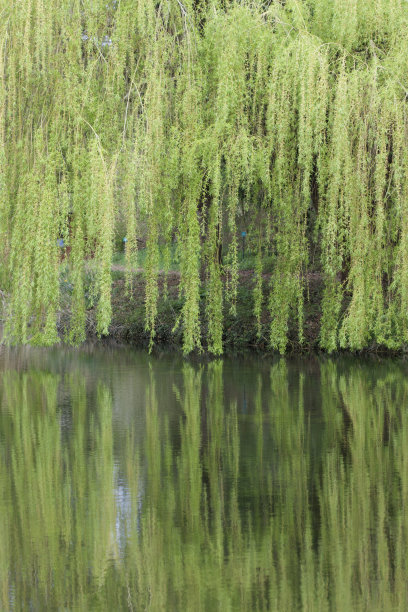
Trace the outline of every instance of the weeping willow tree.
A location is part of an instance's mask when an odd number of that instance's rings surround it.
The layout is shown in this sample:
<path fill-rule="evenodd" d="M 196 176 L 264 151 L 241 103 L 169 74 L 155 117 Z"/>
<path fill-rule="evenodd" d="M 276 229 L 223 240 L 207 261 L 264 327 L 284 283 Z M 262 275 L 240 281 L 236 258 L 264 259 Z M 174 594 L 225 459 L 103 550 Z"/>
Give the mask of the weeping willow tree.
<path fill-rule="evenodd" d="M 6 335 L 11 342 L 56 343 L 61 293 L 61 239 L 66 247 L 66 260 L 73 289 L 68 340 L 76 344 L 85 338 L 86 305 L 89 298 L 96 309 L 98 334 L 108 334 L 111 320 L 111 266 L 116 232 L 126 225 L 126 287 L 131 296 L 139 237 L 146 239 L 145 282 L 145 324 L 153 343 L 158 313 L 160 254 L 165 253 L 164 271 L 168 271 L 170 247 L 175 242 L 180 263 L 181 325 L 185 353 L 206 346 L 214 355 L 223 352 L 223 317 L 236 314 L 239 280 L 238 237 L 245 217 L 257 252 L 254 274 L 253 311 L 260 331 L 262 310 L 268 307 L 270 347 L 285 353 L 289 329 L 295 325 L 302 343 L 304 310 L 311 260 L 324 279 L 320 343 L 328 352 L 341 348 L 361 349 L 375 343 L 398 349 L 408 342 L 408 118 L 408 15 L 404 0 L 303 0 L 236 2 L 225 0 L 108 0 L 21 0 L 11 3 L 0 1 L 0 288 L 8 295 Z M 265 275 L 265 260 L 273 262 L 271 274 Z M 86 287 L 85 276 L 91 271 L 91 288 Z"/>

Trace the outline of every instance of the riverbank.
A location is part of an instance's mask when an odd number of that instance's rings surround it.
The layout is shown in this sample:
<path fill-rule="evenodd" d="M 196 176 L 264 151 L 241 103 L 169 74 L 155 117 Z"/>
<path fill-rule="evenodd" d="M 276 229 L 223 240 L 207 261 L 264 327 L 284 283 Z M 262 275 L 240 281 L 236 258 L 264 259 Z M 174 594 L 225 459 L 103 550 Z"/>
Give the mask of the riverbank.
<path fill-rule="evenodd" d="M 148 350 L 150 340 L 149 332 L 144 327 L 145 313 L 145 285 L 143 269 L 138 269 L 133 276 L 133 288 L 130 295 L 126 288 L 124 266 L 116 264 L 112 267 L 112 319 L 108 336 L 99 339 L 96 332 L 96 308 L 89 304 L 86 313 L 86 339 L 93 342 L 114 342 Z M 267 306 L 267 290 L 262 308 L 260 334 L 253 311 L 253 292 L 255 281 L 254 271 L 250 269 L 239 270 L 239 277 L 236 316 L 229 313 L 227 304 L 225 307 L 223 343 L 225 355 L 246 351 L 265 354 L 273 354 L 269 342 L 270 315 Z M 182 329 L 177 323 L 182 309 L 183 301 L 179 294 L 180 274 L 179 270 L 172 270 L 165 275 L 162 271 L 159 275 L 159 289 L 158 312 L 154 345 L 156 349 L 182 350 Z M 287 354 L 306 354 L 320 352 L 319 340 L 323 283 L 322 275 L 318 272 L 310 272 L 307 277 L 304 311 L 303 342 L 299 341 L 298 329 L 294 321 L 289 325 Z M 61 308 L 58 318 L 58 331 L 62 340 L 67 337 L 71 315 L 69 305 L 72 286 L 63 280 L 64 288 L 61 295 Z M 373 342 L 358 354 L 376 354 L 394 356 L 405 354 L 407 349 L 393 351 Z M 204 323 L 202 328 L 203 348 L 206 351 L 205 296 L 205 289 L 201 293 L 200 311 L 201 319 Z M 4 292 L 0 292 L 1 301 L 0 322 L 0 343 L 2 342 L 7 298 Z M 270 274 L 266 272 L 263 276 L 264 289 L 268 288 L 270 281 Z M 341 353 L 354 353 L 349 349 Z"/>
<path fill-rule="evenodd" d="M 252 351 L 266 353 L 271 352 L 268 339 L 270 319 L 265 298 L 261 318 L 261 333 L 259 334 L 256 320 L 253 311 L 254 270 L 240 270 L 237 300 L 237 311 L 236 316 L 229 313 L 226 305 L 225 310 L 225 319 L 223 340 L 225 352 Z M 135 272 L 133 279 L 133 289 L 130 296 L 126 289 L 123 266 L 115 265 L 112 270 L 113 279 L 112 290 L 112 318 L 108 339 L 146 349 L 149 345 L 149 335 L 144 326 L 144 279 L 142 270 Z M 167 275 L 159 273 L 159 295 L 155 342 L 156 347 L 161 348 L 182 349 L 182 328 L 176 324 L 181 312 L 183 302 L 179 294 L 180 272 L 172 269 Z M 306 353 L 318 350 L 321 309 L 322 281 L 320 273 L 310 273 L 308 277 L 307 295 L 305 304 L 304 343 L 300 344 L 295 324 L 289 328 L 288 353 Z M 88 308 L 86 328 L 88 339 L 96 339 L 96 316 L 95 308 Z M 65 308 L 61 313 L 59 326 L 62 337 L 68 328 L 70 315 L 69 310 Z M 200 310 L 205 322 L 205 293 L 204 289 L 201 294 Z M 268 286 L 270 274 L 264 274 L 264 286 Z M 206 339 L 206 331 L 204 322 L 202 336 Z"/>

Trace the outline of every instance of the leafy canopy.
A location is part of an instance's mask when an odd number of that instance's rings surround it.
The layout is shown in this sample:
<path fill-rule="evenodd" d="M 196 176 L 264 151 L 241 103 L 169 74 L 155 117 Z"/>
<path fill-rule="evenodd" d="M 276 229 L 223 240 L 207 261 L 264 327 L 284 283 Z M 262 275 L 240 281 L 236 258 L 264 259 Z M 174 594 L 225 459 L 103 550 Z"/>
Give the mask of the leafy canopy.
<path fill-rule="evenodd" d="M 61 292 L 59 239 L 69 248 L 69 274 L 73 286 L 70 342 L 77 343 L 85 339 L 85 273 L 92 268 L 91 298 L 96 306 L 98 334 L 107 334 L 111 318 L 111 264 L 117 228 L 126 227 L 127 288 L 131 291 L 133 269 L 137 264 L 137 237 L 146 237 L 146 326 L 154 341 L 158 296 L 159 252 L 176 242 L 180 261 L 182 306 L 181 317 L 185 353 L 201 347 L 203 326 L 209 351 L 221 354 L 224 312 L 236 312 L 239 235 L 243 218 L 251 220 L 248 230 L 256 249 L 254 312 L 261 330 L 261 312 L 266 302 L 270 313 L 270 346 L 285 352 L 290 324 L 295 321 L 302 341 L 304 302 L 310 265 L 317 267 L 324 279 L 320 343 L 329 352 L 341 346 L 359 350 L 374 341 L 395 349 L 408 342 L 408 121 L 408 14 L 404 0 L 274 0 L 268 3 L 220 0 L 23 0 L 0 2 L 0 284 L 10 297 L 6 332 L 10 341 L 52 344 L 58 340 L 57 323 Z M 274 260 L 270 283 L 263 275 L 266 258 Z M 200 313 L 200 296 L 205 289 L 206 309 Z"/>

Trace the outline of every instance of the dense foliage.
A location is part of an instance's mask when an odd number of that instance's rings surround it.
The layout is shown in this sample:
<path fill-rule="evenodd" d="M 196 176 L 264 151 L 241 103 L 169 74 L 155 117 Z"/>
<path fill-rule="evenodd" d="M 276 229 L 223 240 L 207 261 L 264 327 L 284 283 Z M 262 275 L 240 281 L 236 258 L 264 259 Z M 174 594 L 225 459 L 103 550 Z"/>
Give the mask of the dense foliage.
<path fill-rule="evenodd" d="M 245 227 L 258 251 L 253 311 L 259 320 L 265 300 L 270 312 L 270 346 L 285 352 L 289 323 L 295 320 L 302 340 L 303 311 L 309 269 L 320 270 L 324 279 L 320 345 L 331 352 L 339 347 L 360 349 L 374 342 L 396 349 L 408 342 L 408 119 L 408 12 L 405 0 L 273 0 L 267 3 L 218 0 L 21 0 L 0 3 L 0 287 L 10 295 L 7 334 L 12 341 L 51 344 L 58 339 L 56 320 L 59 307 L 61 255 L 60 240 L 68 247 L 70 276 L 73 285 L 70 342 L 79 343 L 85 336 L 85 270 L 92 269 L 91 297 L 97 308 L 98 333 L 107 334 L 111 318 L 111 262 L 116 234 L 126 235 L 129 296 L 132 289 L 132 269 L 137 266 L 137 237 L 146 237 L 146 326 L 154 340 L 158 293 L 159 251 L 176 243 L 180 265 L 183 306 L 180 319 L 186 353 L 201 346 L 203 324 L 209 351 L 222 353 L 223 313 L 236 309 L 239 233 Z M 263 271 L 265 259 L 274 261 L 270 283 L 265 282 Z M 205 291 L 206 311 L 200 313 L 200 295 Z"/>

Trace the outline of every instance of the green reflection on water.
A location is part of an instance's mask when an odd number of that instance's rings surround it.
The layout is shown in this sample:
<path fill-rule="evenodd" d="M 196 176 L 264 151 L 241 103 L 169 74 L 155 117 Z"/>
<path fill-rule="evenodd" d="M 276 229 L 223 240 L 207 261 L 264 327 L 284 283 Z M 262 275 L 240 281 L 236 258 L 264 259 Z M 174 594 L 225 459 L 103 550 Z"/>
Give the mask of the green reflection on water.
<path fill-rule="evenodd" d="M 241 363 L 222 361 L 201 365 L 182 364 L 170 358 L 153 359 L 137 353 L 90 354 L 57 351 L 31 354 L 22 360 L 12 356 L 0 363 L 0 604 L 1 610 L 313 610 L 406 610 L 408 606 L 407 566 L 408 532 L 408 380 L 404 363 L 345 361 L 289 361 Z"/>

